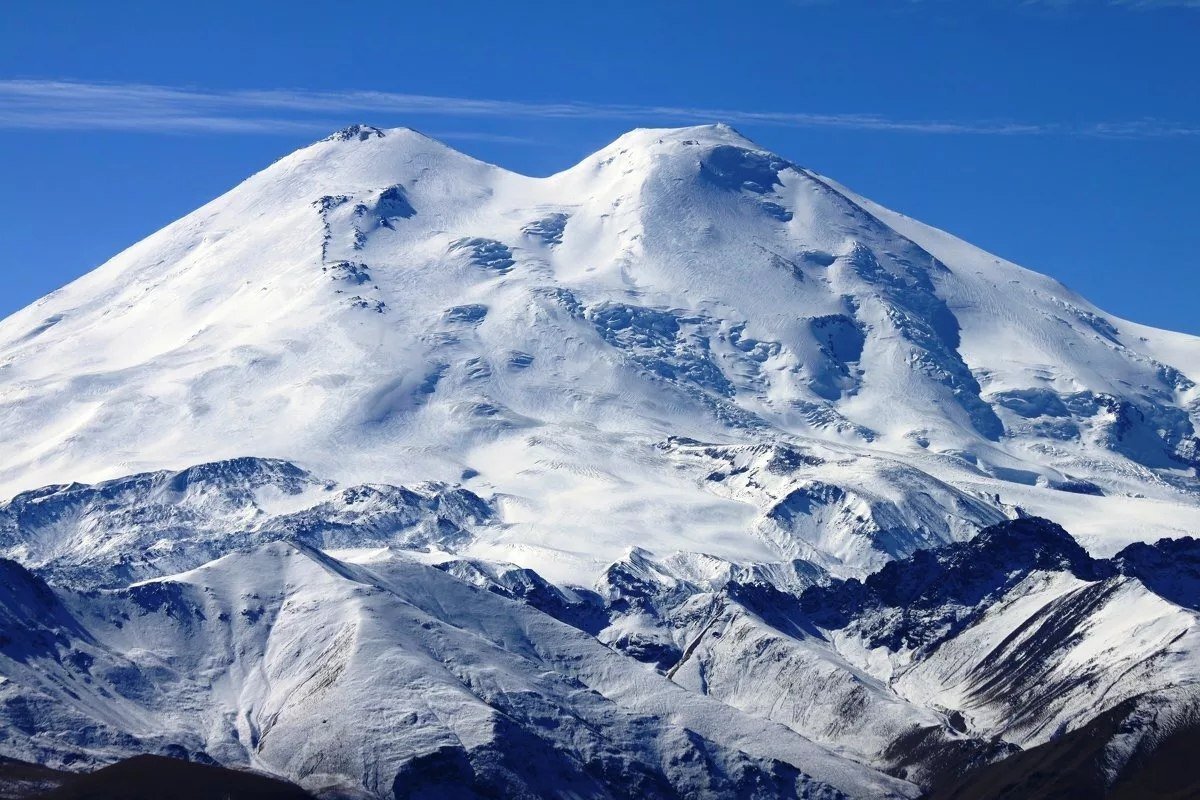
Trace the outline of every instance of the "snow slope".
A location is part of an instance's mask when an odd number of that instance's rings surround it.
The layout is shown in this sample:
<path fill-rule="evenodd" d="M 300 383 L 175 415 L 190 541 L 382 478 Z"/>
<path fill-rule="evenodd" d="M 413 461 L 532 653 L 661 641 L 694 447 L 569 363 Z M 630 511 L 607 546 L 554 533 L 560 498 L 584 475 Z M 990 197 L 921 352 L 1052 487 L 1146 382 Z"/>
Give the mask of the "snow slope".
<path fill-rule="evenodd" d="M 567 171 L 537 180 L 481 163 L 411 131 L 356 127 L 292 154 L 70 285 L 0 323 L 0 420 L 9 444 L 0 455 L 0 485 L 11 493 L 51 483 L 97 480 L 251 455 L 286 459 L 340 484 L 462 482 L 478 495 L 497 495 L 507 533 L 481 545 L 478 553 L 527 564 L 556 579 L 586 582 L 635 539 L 665 550 L 699 550 L 742 561 L 790 555 L 769 537 L 750 535 L 758 516 L 743 500 L 704 491 L 662 443 L 673 436 L 732 446 L 817 439 L 846 453 L 881 454 L 985 502 L 1031 506 L 1070 526 L 1074 492 L 1103 493 L 1088 532 L 1121 543 L 1158 534 L 1102 523 L 1153 501 L 1196 520 L 1197 346 L 1193 338 L 1145 329 L 1105 315 L 1061 286 L 871 204 L 834 183 L 757 147 L 726 126 L 634 131 Z M 860 571 L 895 553 L 887 542 L 844 565 Z M 819 539 L 844 559 L 856 542 Z M 870 489 L 886 495 L 886 476 Z"/>

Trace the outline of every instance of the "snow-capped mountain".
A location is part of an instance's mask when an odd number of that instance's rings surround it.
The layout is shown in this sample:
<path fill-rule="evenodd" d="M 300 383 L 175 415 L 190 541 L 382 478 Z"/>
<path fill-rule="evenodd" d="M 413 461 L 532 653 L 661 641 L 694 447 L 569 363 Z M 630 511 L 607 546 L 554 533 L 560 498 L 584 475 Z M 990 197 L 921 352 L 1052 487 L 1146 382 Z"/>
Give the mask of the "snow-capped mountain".
<path fill-rule="evenodd" d="M 948 786 L 946 776 L 1050 746 L 1111 712 L 1187 725 L 1196 703 L 1200 553 L 1188 535 L 1200 530 L 1200 339 L 1119 321 L 1059 284 L 884 208 L 719 126 L 633 131 L 564 173 L 534 179 L 479 162 L 409 130 L 353 126 L 287 157 L 91 273 L 0 323 L 0 550 L 7 579 L 0 602 L 0 754 L 63 767 L 159 751 L 273 772 L 316 792 L 402 797 L 425 791 L 576 796 L 907 797 Z"/>

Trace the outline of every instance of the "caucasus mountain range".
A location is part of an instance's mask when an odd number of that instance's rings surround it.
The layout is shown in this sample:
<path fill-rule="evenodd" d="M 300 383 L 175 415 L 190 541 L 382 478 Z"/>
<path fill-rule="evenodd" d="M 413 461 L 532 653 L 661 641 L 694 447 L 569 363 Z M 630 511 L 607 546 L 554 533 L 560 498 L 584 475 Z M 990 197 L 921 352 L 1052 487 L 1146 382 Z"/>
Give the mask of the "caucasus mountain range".
<path fill-rule="evenodd" d="M 332 798 L 930 798 L 1197 797 L 1200 715 L 1200 339 L 1116 319 L 1060 284 L 872 202 L 722 126 L 634 130 L 566 171 L 536 179 L 483 163 L 413 131 L 355 125 L 294 153 L 0 324 L 0 756 L 0 787 L 16 798 L 136 763 L 265 782 L 286 795 Z"/>

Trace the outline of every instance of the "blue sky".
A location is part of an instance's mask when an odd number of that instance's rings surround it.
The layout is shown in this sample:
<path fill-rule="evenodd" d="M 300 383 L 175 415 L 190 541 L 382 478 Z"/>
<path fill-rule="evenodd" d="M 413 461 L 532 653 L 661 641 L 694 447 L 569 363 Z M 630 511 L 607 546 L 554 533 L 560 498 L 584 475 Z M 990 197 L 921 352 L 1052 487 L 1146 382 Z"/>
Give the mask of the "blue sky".
<path fill-rule="evenodd" d="M 706 2 L 579 2 L 280 3 L 16 2 L 6 3 L 0 34 L 0 235 L 0 317 L 16 310 L 225 190 L 277 158 L 348 122 L 413 126 L 477 157 L 529 174 L 548 174 L 570 165 L 632 127 L 727 121 L 761 144 L 881 202 L 1062 281 L 1113 313 L 1149 324 L 1200 333 L 1200 198 L 1200 0 L 713 0 Z"/>

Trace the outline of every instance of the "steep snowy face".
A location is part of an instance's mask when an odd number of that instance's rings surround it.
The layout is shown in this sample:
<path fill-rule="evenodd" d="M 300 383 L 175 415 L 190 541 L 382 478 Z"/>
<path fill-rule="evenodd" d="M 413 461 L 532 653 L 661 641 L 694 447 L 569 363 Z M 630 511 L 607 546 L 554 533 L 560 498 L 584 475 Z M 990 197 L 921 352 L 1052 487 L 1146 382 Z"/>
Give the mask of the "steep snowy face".
<path fill-rule="evenodd" d="M 586 583 L 635 540 L 661 551 L 701 551 L 744 563 L 804 557 L 850 575 L 921 547 L 967 537 L 1018 503 L 1098 537 L 1132 538 L 1120 518 L 1200 518 L 1196 481 L 1199 355 L 1196 340 L 1115 321 L 1060 286 L 865 201 L 819 175 L 763 150 L 725 126 L 633 131 L 566 172 L 537 180 L 483 164 L 409 130 L 355 126 L 282 159 L 222 197 L 126 251 L 101 268 L 0 323 L 0 421 L 11 444 L 0 455 L 0 484 L 10 494 L 47 484 L 104 479 L 250 456 L 284 459 L 340 484 L 454 482 L 496 499 L 505 534 L 477 540 L 475 554 L 536 566 L 553 579 Z M 738 475 L 705 481 L 692 452 L 666 445 L 674 437 L 738 449 L 806 441 L 837 456 L 772 488 L 740 485 Z"/>
<path fill-rule="evenodd" d="M 726 128 L 634 132 L 556 180 L 579 179 L 581 173 L 598 183 L 618 172 L 618 190 L 604 199 L 611 208 L 588 209 L 617 229 L 619 257 L 606 259 L 640 301 L 627 303 L 644 314 L 681 306 L 690 318 L 675 320 L 693 330 L 712 355 L 716 376 L 692 382 L 734 399 L 734 405 L 787 429 L 820 429 L 844 433 L 861 442 L 892 435 L 899 427 L 925 424 L 930 412 L 917 403 L 939 403 L 940 427 L 995 439 L 1001 430 L 992 410 L 978 400 L 978 387 L 958 353 L 958 323 L 935 292 L 934 281 L 946 268 L 921 248 L 892 231 L 813 174 L 757 147 Z"/>
<path fill-rule="evenodd" d="M 5 323 L 5 384 L 16 389 L 4 405 L 15 421 L 56 420 L 54 428 L 29 437 L 28 461 L 95 459 L 98 444 L 109 450 L 108 463 L 162 464 L 165 453 L 279 451 L 290 437 L 328 454 L 344 434 L 353 438 L 388 416 L 386 381 L 395 381 L 397 397 L 422 385 L 400 387 L 397 372 L 407 373 L 421 344 L 411 340 L 423 325 L 371 325 L 364 322 L 382 301 L 367 268 L 342 257 L 358 248 L 359 228 L 391 232 L 386 226 L 413 213 L 408 193 L 438 201 L 439 209 L 425 203 L 425 219 L 417 238 L 479 205 L 497 171 L 413 133 L 401 130 L 336 136 L 289 156 L 222 197 L 124 253 L 101 268 Z M 390 289 L 397 297 L 407 292 L 405 269 L 397 267 Z M 451 292 L 459 275 L 440 274 Z"/>

